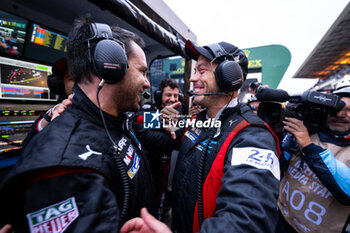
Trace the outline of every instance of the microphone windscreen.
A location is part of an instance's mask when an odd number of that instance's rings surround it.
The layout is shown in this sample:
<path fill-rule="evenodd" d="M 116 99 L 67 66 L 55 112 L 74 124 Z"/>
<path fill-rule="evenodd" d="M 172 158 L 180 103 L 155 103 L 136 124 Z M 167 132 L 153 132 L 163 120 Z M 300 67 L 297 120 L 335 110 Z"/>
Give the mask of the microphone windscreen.
<path fill-rule="evenodd" d="M 147 99 L 151 97 L 150 93 L 147 91 L 146 91 L 141 95 L 146 99 Z"/>
<path fill-rule="evenodd" d="M 285 91 L 280 89 L 262 88 L 258 88 L 257 93 L 256 91 L 256 96 L 259 101 L 269 101 L 284 102 L 288 101 L 290 98 L 289 94 Z"/>
<path fill-rule="evenodd" d="M 139 124 L 143 124 L 143 115 L 141 115 L 137 117 L 136 122 Z"/>
<path fill-rule="evenodd" d="M 187 93 L 188 96 L 194 96 L 195 94 L 193 90 L 188 90 Z"/>

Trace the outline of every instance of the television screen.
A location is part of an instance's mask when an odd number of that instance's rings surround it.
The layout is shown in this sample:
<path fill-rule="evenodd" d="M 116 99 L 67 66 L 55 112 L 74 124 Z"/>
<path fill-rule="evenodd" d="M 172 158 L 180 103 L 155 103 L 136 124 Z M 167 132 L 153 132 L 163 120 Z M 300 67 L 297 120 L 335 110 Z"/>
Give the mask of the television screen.
<path fill-rule="evenodd" d="M 25 57 L 45 62 L 52 63 L 65 56 L 66 48 L 66 42 L 68 37 L 64 35 L 34 23 L 30 23 L 29 34 L 30 39 L 27 40 L 24 55 Z"/>
<path fill-rule="evenodd" d="M 47 77 L 51 72 L 51 67 L 41 64 L 30 62 L 13 59 L 4 57 L 0 57 L 0 99 L 9 99 L 32 100 L 38 100 L 49 101 L 56 100 L 50 93 L 47 84 Z"/>
<path fill-rule="evenodd" d="M 28 21 L 24 19 L 0 10 L 0 54 L 10 56 L 17 57 L 21 56 L 25 40 L 26 30 Z"/>

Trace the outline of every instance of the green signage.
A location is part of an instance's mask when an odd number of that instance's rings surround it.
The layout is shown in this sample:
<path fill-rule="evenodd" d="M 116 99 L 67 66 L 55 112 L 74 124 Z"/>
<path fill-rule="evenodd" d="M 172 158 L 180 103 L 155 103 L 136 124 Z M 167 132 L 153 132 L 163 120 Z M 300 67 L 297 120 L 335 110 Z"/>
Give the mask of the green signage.
<path fill-rule="evenodd" d="M 243 50 L 248 58 L 248 69 L 261 69 L 261 82 L 264 84 L 268 84 L 270 88 L 276 88 L 281 80 L 289 65 L 291 60 L 291 54 L 289 50 L 285 46 L 279 45 L 269 45 L 265 46 L 243 49 Z"/>

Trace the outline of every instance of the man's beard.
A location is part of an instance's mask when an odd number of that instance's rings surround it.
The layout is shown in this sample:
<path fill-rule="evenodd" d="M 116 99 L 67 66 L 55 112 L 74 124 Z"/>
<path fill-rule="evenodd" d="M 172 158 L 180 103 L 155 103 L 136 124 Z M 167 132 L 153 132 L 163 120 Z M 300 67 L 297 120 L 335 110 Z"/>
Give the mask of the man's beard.
<path fill-rule="evenodd" d="M 138 111 L 140 108 L 140 104 L 136 102 L 137 97 L 133 98 L 131 102 L 130 100 L 131 99 L 126 96 L 131 96 L 126 94 L 125 94 L 120 96 L 122 96 L 122 97 L 118 99 L 117 105 L 121 112 L 128 112 L 126 111 L 134 112 Z"/>

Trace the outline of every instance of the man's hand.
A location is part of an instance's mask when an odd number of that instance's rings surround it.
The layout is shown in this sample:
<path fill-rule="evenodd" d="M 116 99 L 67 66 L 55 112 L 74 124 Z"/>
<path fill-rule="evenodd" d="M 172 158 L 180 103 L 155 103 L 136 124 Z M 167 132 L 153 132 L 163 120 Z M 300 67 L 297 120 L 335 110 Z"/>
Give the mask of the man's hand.
<path fill-rule="evenodd" d="M 181 104 L 181 102 L 177 102 L 171 105 L 167 106 L 165 106 L 161 111 L 161 118 L 162 122 L 164 118 L 167 124 L 170 121 L 178 121 L 178 117 L 179 113 L 175 108 L 179 107 Z"/>
<path fill-rule="evenodd" d="M 285 126 L 284 127 L 285 130 L 290 133 L 295 137 L 296 141 L 300 148 L 303 148 L 312 143 L 307 129 L 303 123 L 303 122 L 295 118 L 285 117 L 284 121 L 283 122 Z"/>
<path fill-rule="evenodd" d="M 72 101 L 73 94 L 72 94 L 68 96 L 68 99 L 64 99 L 62 102 L 62 103 L 57 104 L 53 109 L 52 112 L 52 116 L 51 120 L 55 119 L 57 117 L 63 113 L 66 109 L 66 108 L 72 104 L 71 99 Z"/>
<path fill-rule="evenodd" d="M 199 105 L 194 105 L 194 107 L 193 105 L 189 111 L 189 115 L 192 117 L 196 115 L 202 111 L 205 110 Z"/>
<path fill-rule="evenodd" d="M 71 105 L 71 100 L 73 96 L 73 94 L 72 94 L 68 96 L 68 99 L 63 100 L 62 103 L 60 103 L 54 106 L 49 113 L 47 113 L 48 116 L 52 118 L 48 120 L 50 121 L 46 120 L 45 117 L 39 122 L 40 126 L 39 125 L 40 130 L 39 131 L 46 127 L 50 122 L 52 120 L 60 115 L 65 111 L 67 107 Z"/>
<path fill-rule="evenodd" d="M 14 232 L 11 225 L 7 224 L 5 226 L 0 229 L 0 233 L 13 233 Z"/>
<path fill-rule="evenodd" d="M 181 104 L 181 102 L 177 102 L 173 104 L 165 107 L 161 110 L 161 121 L 167 124 L 167 125 L 171 125 L 171 121 L 176 122 L 179 120 L 179 113 L 175 108 L 179 107 Z M 165 130 L 171 134 L 172 139 L 176 140 L 176 136 L 175 131 L 178 129 L 174 127 L 166 127 Z"/>
<path fill-rule="evenodd" d="M 146 208 L 142 208 L 141 211 L 141 218 L 134 218 L 126 222 L 122 227 L 120 231 L 120 233 L 171 233 L 171 230 L 163 223 L 159 221 L 150 214 L 148 212 Z"/>

